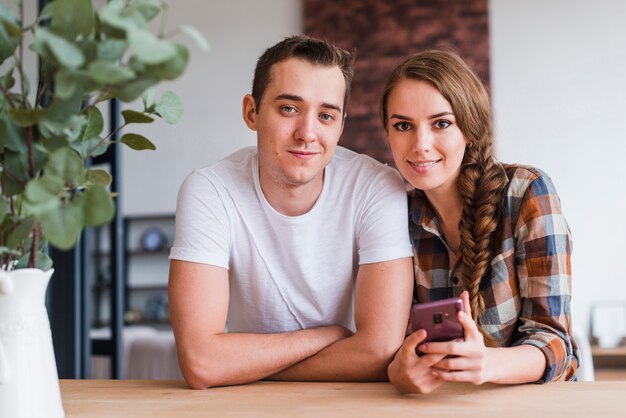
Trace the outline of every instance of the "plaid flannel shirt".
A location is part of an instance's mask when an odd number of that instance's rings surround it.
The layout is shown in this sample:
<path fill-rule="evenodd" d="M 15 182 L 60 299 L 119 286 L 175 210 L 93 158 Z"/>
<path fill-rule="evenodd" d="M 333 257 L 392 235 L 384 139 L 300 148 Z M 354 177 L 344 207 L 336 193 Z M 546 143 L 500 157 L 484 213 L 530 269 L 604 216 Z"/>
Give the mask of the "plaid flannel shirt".
<path fill-rule="evenodd" d="M 480 290 L 484 297 L 486 310 L 477 321 L 485 332 L 496 338 L 502 346 L 532 345 L 540 349 L 546 357 L 546 370 L 540 382 L 573 379 L 578 363 L 575 353 L 576 348 L 571 337 L 571 267 L 570 258 L 572 243 L 569 228 L 561 212 L 560 201 L 550 178 L 539 169 L 515 165 L 504 165 L 509 181 L 504 194 L 502 217 L 494 242 L 495 251 L 489 269 L 481 281 Z M 440 224 L 422 191 L 415 189 L 410 204 L 410 229 L 413 243 L 417 301 L 421 303 L 457 296 L 462 292 L 460 281 L 460 261 L 454 266 L 450 266 L 451 252 L 446 243 Z"/>

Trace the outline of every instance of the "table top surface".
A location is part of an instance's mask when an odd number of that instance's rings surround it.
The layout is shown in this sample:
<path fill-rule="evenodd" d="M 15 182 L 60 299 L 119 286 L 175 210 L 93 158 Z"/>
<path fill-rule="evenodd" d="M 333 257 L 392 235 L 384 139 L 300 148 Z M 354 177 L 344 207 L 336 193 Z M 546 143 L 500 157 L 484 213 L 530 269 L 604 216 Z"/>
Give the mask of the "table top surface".
<path fill-rule="evenodd" d="M 626 417 L 626 381 L 600 382 L 560 382 L 541 385 L 534 384 L 507 386 L 487 384 L 482 386 L 448 383 L 429 395 L 401 395 L 388 383 L 259 382 L 246 385 L 198 390 L 188 389 L 183 381 L 111 380 L 61 380 L 61 388 L 66 417 L 95 417 L 104 418 L 130 417 L 173 418 L 218 416 L 223 417 L 367 417 L 402 416 L 417 418 L 434 416 L 459 418 L 480 416 L 486 413 L 508 418 L 533 416 L 562 417 L 591 416 Z"/>

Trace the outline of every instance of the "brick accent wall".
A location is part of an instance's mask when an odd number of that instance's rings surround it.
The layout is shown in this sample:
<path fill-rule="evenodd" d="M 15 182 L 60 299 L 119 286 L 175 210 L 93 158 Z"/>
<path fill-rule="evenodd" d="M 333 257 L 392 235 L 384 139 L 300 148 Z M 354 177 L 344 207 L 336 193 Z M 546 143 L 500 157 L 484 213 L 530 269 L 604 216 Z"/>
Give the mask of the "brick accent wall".
<path fill-rule="evenodd" d="M 310 36 L 327 39 L 348 50 L 356 49 L 355 73 L 346 124 L 340 144 L 361 153 L 365 153 L 381 161 L 392 164 L 392 158 L 386 142 L 378 114 L 378 103 L 386 77 L 394 67 L 410 54 L 429 48 L 440 47 L 456 51 L 479 75 L 485 84 L 489 86 L 489 49 L 488 0 L 303 0 L 304 32 Z"/>

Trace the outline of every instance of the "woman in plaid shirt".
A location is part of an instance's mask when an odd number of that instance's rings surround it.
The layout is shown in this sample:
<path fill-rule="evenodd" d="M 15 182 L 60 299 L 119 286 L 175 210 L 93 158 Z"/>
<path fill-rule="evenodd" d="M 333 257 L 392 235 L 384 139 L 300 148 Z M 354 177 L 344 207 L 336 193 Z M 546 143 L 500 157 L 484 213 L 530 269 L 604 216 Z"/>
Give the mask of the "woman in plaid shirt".
<path fill-rule="evenodd" d="M 571 334 L 570 313 L 571 287 L 571 238 L 567 224 L 561 212 L 560 202 L 550 178 L 540 170 L 530 167 L 500 164 L 493 157 L 493 133 L 488 95 L 477 77 L 458 56 L 448 52 L 431 50 L 412 56 L 396 68 L 389 77 L 381 102 L 381 115 L 396 165 L 403 176 L 415 189 L 410 196 L 410 226 L 413 243 L 417 299 L 419 303 L 459 296 L 464 300 L 464 311 L 458 314 L 466 335 L 464 341 L 422 343 L 427 333 L 420 329 L 407 337 L 388 369 L 390 381 L 402 392 L 430 392 L 447 381 L 514 383 L 572 380 L 578 363 Z M 424 354 L 417 357 L 416 348 Z"/>

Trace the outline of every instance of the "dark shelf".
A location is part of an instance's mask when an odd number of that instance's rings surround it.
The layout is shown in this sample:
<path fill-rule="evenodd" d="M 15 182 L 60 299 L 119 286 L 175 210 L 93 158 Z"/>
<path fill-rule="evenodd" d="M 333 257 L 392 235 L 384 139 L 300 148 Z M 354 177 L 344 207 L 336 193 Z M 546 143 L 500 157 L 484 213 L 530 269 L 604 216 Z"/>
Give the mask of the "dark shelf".
<path fill-rule="evenodd" d="M 164 285 L 127 285 L 127 289 L 134 291 L 160 291 L 167 290 L 168 286 L 166 284 Z"/>

